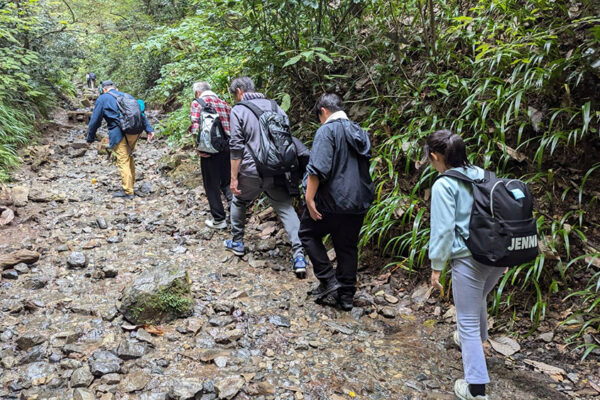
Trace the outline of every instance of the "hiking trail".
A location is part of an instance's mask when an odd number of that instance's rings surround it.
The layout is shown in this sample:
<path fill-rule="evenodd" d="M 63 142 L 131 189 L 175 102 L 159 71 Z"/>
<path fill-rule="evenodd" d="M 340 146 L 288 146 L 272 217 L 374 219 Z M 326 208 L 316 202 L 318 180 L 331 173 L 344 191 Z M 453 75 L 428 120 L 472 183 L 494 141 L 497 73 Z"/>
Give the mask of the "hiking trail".
<path fill-rule="evenodd" d="M 110 198 L 121 185 L 117 169 L 98 142 L 88 148 L 84 143 L 85 121 L 68 123 L 66 111 L 60 110 L 54 121 L 24 153 L 28 156 L 10 186 L 26 194 L 23 206 L 17 208 L 14 222 L 1 228 L 0 253 L 9 255 L 22 248 L 40 253 L 38 262 L 4 269 L 0 288 L 0 398 L 5 399 L 267 399 L 453 399 L 453 382 L 463 374 L 460 352 L 452 344 L 452 315 L 444 305 L 436 320 L 418 311 L 424 303 L 437 301 L 424 290 L 406 291 L 409 281 L 389 274 L 360 276 L 356 306 L 351 313 L 313 303 L 305 294 L 316 282 L 311 272 L 307 280 L 297 280 L 292 272 L 286 234 L 273 213 L 254 206 L 247 227 L 246 242 L 250 251 L 243 259 L 224 251 L 222 243 L 230 231 L 213 231 L 203 225 L 209 210 L 201 184 L 198 164 L 185 153 L 171 149 L 163 139 L 149 143 L 142 139 L 135 149 L 138 197 L 131 201 Z M 194 316 L 151 327 L 135 326 L 124 320 L 118 309 L 123 290 L 146 268 L 171 265 L 184 266 L 190 276 Z M 490 351 L 488 362 L 492 382 L 489 388 L 490 399 L 565 399 L 549 376 L 522 368 L 523 361 Z M 116 365 L 116 372 L 93 376 L 93 370 Z M 79 266 L 75 252 L 86 256 Z M 522 358 L 536 358 L 534 349 Z"/>

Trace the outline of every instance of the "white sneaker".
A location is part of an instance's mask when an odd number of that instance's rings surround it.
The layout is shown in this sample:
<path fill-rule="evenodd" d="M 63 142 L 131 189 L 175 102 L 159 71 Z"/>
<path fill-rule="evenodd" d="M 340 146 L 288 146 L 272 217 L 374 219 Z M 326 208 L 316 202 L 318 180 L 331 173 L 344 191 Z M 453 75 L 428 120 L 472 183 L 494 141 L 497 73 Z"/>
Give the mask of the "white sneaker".
<path fill-rule="evenodd" d="M 215 222 L 214 219 L 210 218 L 205 220 L 205 224 L 209 227 L 215 229 L 225 229 L 227 226 L 226 220 L 224 220 L 219 222 Z"/>
<path fill-rule="evenodd" d="M 453 340 L 456 346 L 460 349 L 462 349 L 461 343 L 460 341 L 459 334 L 457 330 L 455 330 L 453 334 Z"/>
<path fill-rule="evenodd" d="M 469 388 L 469 384 L 463 379 L 458 379 L 455 383 L 454 387 L 454 391 L 457 398 L 461 400 L 488 400 L 488 395 L 482 396 L 473 396 L 470 392 Z"/>

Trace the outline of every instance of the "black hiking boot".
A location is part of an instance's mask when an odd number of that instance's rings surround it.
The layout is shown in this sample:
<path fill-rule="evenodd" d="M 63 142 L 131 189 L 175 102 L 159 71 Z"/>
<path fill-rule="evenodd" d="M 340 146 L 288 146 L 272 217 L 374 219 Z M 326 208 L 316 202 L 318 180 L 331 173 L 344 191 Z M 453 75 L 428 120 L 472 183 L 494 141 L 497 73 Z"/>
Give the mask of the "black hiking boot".
<path fill-rule="evenodd" d="M 354 294 L 341 291 L 338 291 L 338 303 L 340 307 L 343 311 L 351 311 L 353 307 L 353 302 Z"/>
<path fill-rule="evenodd" d="M 320 300 L 338 290 L 341 286 L 341 285 L 334 276 L 331 279 L 325 280 L 320 281 L 319 285 L 315 288 L 308 292 L 309 295 L 314 297 L 316 301 Z"/>

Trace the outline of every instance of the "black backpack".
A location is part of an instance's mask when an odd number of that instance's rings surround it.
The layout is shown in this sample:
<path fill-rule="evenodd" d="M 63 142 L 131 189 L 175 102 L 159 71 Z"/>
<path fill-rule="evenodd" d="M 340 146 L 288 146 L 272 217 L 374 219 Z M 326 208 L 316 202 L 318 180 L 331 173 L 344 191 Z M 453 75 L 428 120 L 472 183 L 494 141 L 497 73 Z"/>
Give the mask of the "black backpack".
<path fill-rule="evenodd" d="M 297 150 L 291 134 L 289 125 L 285 117 L 278 112 L 277 102 L 270 100 L 271 104 L 271 110 L 264 111 L 251 101 L 243 101 L 237 104 L 248 107 L 259 121 L 260 139 L 260 145 L 258 149 L 251 149 L 250 146 L 246 146 L 255 161 L 258 172 L 261 177 L 273 177 L 295 172 L 299 169 Z"/>
<path fill-rule="evenodd" d="M 198 118 L 199 127 L 198 132 L 195 138 L 196 146 L 198 150 L 205 153 L 216 154 L 226 149 L 228 144 L 228 139 L 225 132 L 219 115 L 212 105 L 208 104 L 201 98 L 194 99 L 198 102 L 201 107 L 199 119 Z"/>
<path fill-rule="evenodd" d="M 118 95 L 112 91 L 107 93 L 111 95 L 117 100 L 117 104 L 120 115 L 119 116 L 119 125 L 123 134 L 141 134 L 145 129 L 145 125 L 142 111 L 138 102 L 134 97 L 128 94 Z"/>
<path fill-rule="evenodd" d="M 471 184 L 474 198 L 469 226 L 469 237 L 465 241 L 474 259 L 482 264 L 499 267 L 510 267 L 518 265 L 534 260 L 538 254 L 538 241 L 536 220 L 533 216 L 533 199 L 528 187 L 525 183 L 517 179 L 509 179 L 499 178 L 493 173 L 485 170 L 484 179 L 474 180 L 455 170 L 449 170 L 440 176 L 445 176 L 457 179 Z"/>

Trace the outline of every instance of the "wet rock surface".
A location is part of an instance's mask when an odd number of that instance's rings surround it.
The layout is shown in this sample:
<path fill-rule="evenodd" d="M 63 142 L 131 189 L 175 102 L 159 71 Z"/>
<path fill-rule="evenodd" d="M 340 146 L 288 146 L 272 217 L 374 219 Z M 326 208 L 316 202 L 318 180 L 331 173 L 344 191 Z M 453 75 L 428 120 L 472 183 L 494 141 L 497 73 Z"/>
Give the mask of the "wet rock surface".
<path fill-rule="evenodd" d="M 146 399 L 283 399 L 451 399 L 454 380 L 463 376 L 459 350 L 448 345 L 454 327 L 451 310 L 441 301 L 434 317 L 421 309 L 434 305 L 426 287 L 408 293 L 408 281 L 391 282 L 390 276 L 362 276 L 353 312 L 316 304 L 307 298 L 308 281 L 296 280 L 290 268 L 290 246 L 282 228 L 270 211 L 249 218 L 246 239 L 249 255 L 241 259 L 223 251 L 222 244 L 229 232 L 208 230 L 202 225 L 209 211 L 200 180 L 199 164 L 184 153 L 174 153 L 161 141 L 149 144 L 142 139 L 136 149 L 136 163 L 143 174 L 135 185 L 142 195 L 130 201 L 110 197 L 120 186 L 116 167 L 102 152 L 102 145 L 81 146 L 84 124 L 70 130 L 57 132 L 43 138 L 53 148 L 43 169 L 25 165 L 15 176 L 16 186 L 30 188 L 28 202 L 20 191 L 18 218 L 1 228 L 0 269 L 17 271 L 17 279 L 2 278 L 0 302 L 0 399 Z M 538 363 L 527 367 L 520 359 L 542 357 L 537 349 L 523 349 L 508 359 L 493 353 L 488 358 L 492 383 L 489 389 L 490 399 L 561 399 L 590 388 L 588 374 L 578 374 L 576 363 L 545 360 L 559 365 L 565 373 L 563 380 L 553 380 Z M 144 302 L 133 301 L 133 294 L 161 292 L 159 283 L 176 282 L 189 287 L 189 304 L 164 292 L 160 304 L 185 311 L 164 319 L 155 311 L 142 321 Z M 553 339 L 545 335 L 540 344 Z"/>

